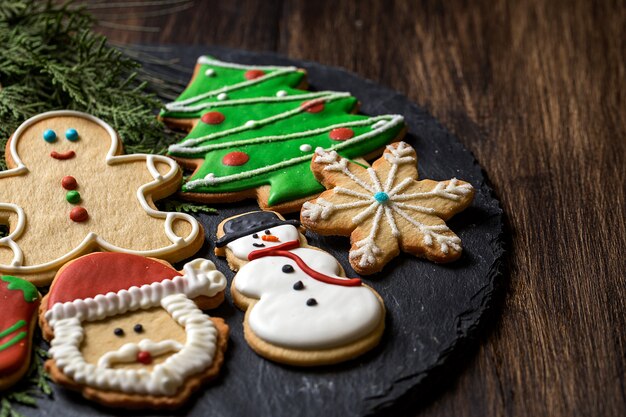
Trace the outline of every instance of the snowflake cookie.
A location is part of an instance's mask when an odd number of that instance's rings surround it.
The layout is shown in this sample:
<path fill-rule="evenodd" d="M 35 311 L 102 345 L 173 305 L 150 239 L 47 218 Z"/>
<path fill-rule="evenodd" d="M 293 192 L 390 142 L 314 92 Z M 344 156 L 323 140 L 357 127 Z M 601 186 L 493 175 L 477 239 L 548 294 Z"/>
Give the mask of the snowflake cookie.
<path fill-rule="evenodd" d="M 387 146 L 383 155 L 369 169 L 340 157 L 336 152 L 317 149 L 310 168 L 315 176 L 327 189 L 317 199 L 304 203 L 301 213 L 302 224 L 310 230 L 325 235 L 342 235 L 351 237 L 350 262 L 355 271 L 365 275 L 380 271 L 388 262 L 402 251 L 437 262 L 447 262 L 457 259 L 461 253 L 461 240 L 445 225 L 445 220 L 466 208 L 473 200 L 474 190 L 470 184 L 454 178 L 448 181 L 417 180 L 416 154 L 413 148 L 404 142 L 399 142 Z"/>
<path fill-rule="evenodd" d="M 84 254 L 97 250 L 131 253 L 158 258 L 174 262 L 193 255 L 204 242 L 204 234 L 198 222 L 188 214 L 158 211 L 153 202 L 175 192 L 182 181 L 182 171 L 172 159 L 159 155 L 134 154 L 123 155 L 121 140 L 111 126 L 91 115 L 74 111 L 52 111 L 35 116 L 24 122 L 8 140 L 6 156 L 8 170 L 0 173 L 0 225 L 9 227 L 8 235 L 0 238 L 0 273 L 19 276 L 37 285 L 47 285 L 62 265 Z"/>

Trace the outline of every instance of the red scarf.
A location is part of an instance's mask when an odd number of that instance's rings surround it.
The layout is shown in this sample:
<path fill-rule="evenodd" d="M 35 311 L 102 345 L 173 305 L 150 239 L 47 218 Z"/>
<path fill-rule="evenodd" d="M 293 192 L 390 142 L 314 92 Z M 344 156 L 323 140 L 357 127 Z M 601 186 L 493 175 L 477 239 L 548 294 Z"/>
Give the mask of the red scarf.
<path fill-rule="evenodd" d="M 300 247 L 299 241 L 294 240 L 275 246 L 253 251 L 248 256 L 249 261 L 269 256 L 280 256 L 287 257 L 293 260 L 301 270 L 314 279 L 328 284 L 346 286 L 361 286 L 361 279 L 357 278 L 341 279 L 326 275 L 314 270 L 305 263 L 303 259 L 298 256 L 289 250 Z"/>

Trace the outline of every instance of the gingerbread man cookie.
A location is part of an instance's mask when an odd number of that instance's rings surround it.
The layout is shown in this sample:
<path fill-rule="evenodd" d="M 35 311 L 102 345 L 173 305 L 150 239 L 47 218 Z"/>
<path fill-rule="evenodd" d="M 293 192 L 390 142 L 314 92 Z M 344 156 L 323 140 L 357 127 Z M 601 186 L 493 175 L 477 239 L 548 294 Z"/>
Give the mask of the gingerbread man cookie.
<path fill-rule="evenodd" d="M 40 296 L 35 286 L 29 282 L 13 276 L 0 276 L 0 390 L 5 389 L 17 382 L 28 370 L 31 359 L 32 336 L 37 323 L 36 316 L 40 300 Z"/>
<path fill-rule="evenodd" d="M 44 338 L 51 341 L 50 358 L 46 363 L 46 369 L 55 382 L 80 392 L 87 398 L 109 406 L 129 408 L 171 408 L 180 406 L 205 382 L 216 377 L 222 364 L 228 336 L 228 327 L 222 319 L 209 317 L 199 309 L 216 308 L 223 300 L 226 279 L 209 260 L 197 259 L 186 264 L 180 273 L 165 262 L 135 255 L 115 253 L 93 253 L 69 262 L 59 271 L 41 305 L 40 320 Z"/>
<path fill-rule="evenodd" d="M 10 138 L 6 151 L 8 170 L 0 173 L 0 224 L 9 224 L 9 235 L 0 239 L 0 272 L 18 275 L 38 285 L 48 284 L 56 272 L 63 264 L 84 254 L 96 250 L 132 253 L 156 257 L 170 261 L 178 261 L 195 253 L 203 243 L 203 231 L 197 220 L 186 214 L 157 211 L 153 201 L 173 193 L 178 189 L 182 178 L 181 171 L 173 160 L 164 156 L 139 154 L 123 155 L 120 139 L 112 128 L 101 120 L 88 114 L 72 111 L 53 111 L 36 116 L 23 123 Z"/>
<path fill-rule="evenodd" d="M 359 274 L 370 274 L 380 271 L 388 262 L 402 251 L 437 262 L 447 262 L 457 259 L 461 253 L 461 240 L 446 226 L 445 221 L 468 206 L 473 199 L 474 189 L 470 184 L 454 178 L 448 181 L 417 180 L 416 153 L 407 143 L 399 142 L 388 146 L 382 156 L 369 169 L 342 158 L 336 153 L 318 149 L 311 163 L 311 169 L 318 180 L 328 189 L 316 199 L 304 204 L 301 213 L 302 224 L 309 229 L 320 234 L 350 236 L 352 245 L 349 256 L 351 265 Z"/>
<path fill-rule="evenodd" d="M 238 271 L 231 285 L 231 294 L 236 305 L 246 311 L 244 322 L 244 335 L 251 348 L 260 355 L 278 362 L 301 366 L 332 364 L 353 358 L 371 349 L 378 344 L 384 329 L 385 309 L 382 299 L 373 289 L 363 284 L 359 278 L 346 278 L 342 268 L 335 258 L 323 251 L 307 245 L 305 237 L 298 231 L 298 221 L 286 221 L 275 212 L 252 212 L 227 219 L 218 226 L 216 254 L 226 256 L 230 266 Z"/>

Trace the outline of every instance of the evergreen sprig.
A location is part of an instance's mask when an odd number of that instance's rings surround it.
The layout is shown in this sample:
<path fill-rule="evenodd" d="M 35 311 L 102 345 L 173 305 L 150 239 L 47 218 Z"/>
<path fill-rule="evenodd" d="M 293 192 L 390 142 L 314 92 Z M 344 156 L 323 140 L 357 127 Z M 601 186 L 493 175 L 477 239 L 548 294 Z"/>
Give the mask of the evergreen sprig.
<path fill-rule="evenodd" d="M 168 142 L 163 125 L 155 118 L 154 111 L 162 106 L 156 95 L 149 94 L 150 86 L 140 80 L 140 64 L 116 49 L 108 45 L 105 37 L 92 31 L 95 21 L 85 8 L 71 1 L 60 4 L 52 1 L 30 0 L 0 1 L 0 110 L 0 169 L 6 169 L 3 156 L 6 141 L 13 131 L 26 119 L 42 112 L 57 109 L 72 109 L 90 113 L 110 123 L 117 131 L 124 142 L 126 151 L 132 153 L 143 151 L 162 152 Z"/>
<path fill-rule="evenodd" d="M 181 201 L 174 199 L 166 199 L 158 204 L 163 208 L 164 211 L 172 212 L 171 211 L 191 213 L 217 214 L 217 210 L 202 204 L 196 204 L 191 202 L 185 201 Z"/>

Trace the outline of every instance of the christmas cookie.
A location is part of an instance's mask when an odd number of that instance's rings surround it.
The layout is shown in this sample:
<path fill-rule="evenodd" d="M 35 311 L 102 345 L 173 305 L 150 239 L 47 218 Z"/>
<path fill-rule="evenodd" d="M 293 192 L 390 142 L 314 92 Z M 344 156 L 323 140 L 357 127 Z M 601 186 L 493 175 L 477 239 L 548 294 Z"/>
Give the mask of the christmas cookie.
<path fill-rule="evenodd" d="M 5 389 L 19 380 L 28 370 L 31 358 L 32 336 L 37 321 L 36 315 L 40 300 L 39 293 L 34 285 L 24 280 L 11 276 L 0 276 L 0 390 Z"/>
<path fill-rule="evenodd" d="M 226 282 L 224 275 L 209 260 L 197 259 L 186 264 L 180 273 L 165 262 L 135 255 L 114 253 L 93 253 L 68 263 L 57 273 L 49 293 L 44 297 L 40 311 L 40 322 L 45 338 L 51 341 L 50 358 L 46 363 L 46 369 L 55 382 L 81 392 L 86 398 L 111 406 L 129 408 L 170 408 L 179 406 L 200 386 L 217 375 L 222 363 L 228 335 L 228 328 L 222 319 L 208 317 L 199 309 L 214 308 L 222 301 Z"/>
<path fill-rule="evenodd" d="M 169 155 L 194 172 L 182 187 L 182 196 L 187 199 L 204 202 L 230 202 L 247 198 L 256 198 L 261 208 L 283 212 L 298 211 L 305 198 L 324 191 L 310 171 L 310 158 L 317 147 L 336 151 L 346 158 L 377 157 L 387 143 L 403 138 L 405 127 L 402 116 L 390 115 L 371 117 L 356 114 L 359 102 L 348 93 L 329 91 L 312 92 L 298 89 L 306 85 L 306 72 L 295 67 L 249 66 L 222 62 L 207 56 L 199 58 L 191 83 L 176 101 L 168 104 L 160 116 L 167 123 L 174 126 L 194 126 L 186 138 L 169 148 Z M 293 178 L 298 178 L 297 187 L 293 186 Z"/>
<path fill-rule="evenodd" d="M 473 199 L 474 189 L 470 184 L 454 178 L 448 181 L 417 180 L 417 157 L 413 148 L 403 142 L 388 145 L 382 157 L 369 168 L 350 162 L 334 152 L 317 148 L 310 167 L 317 179 L 328 189 L 317 198 L 302 205 L 301 222 L 307 228 L 320 234 L 350 236 L 352 244 L 349 257 L 352 266 L 359 274 L 370 274 L 380 271 L 383 266 L 402 251 L 437 262 L 447 262 L 457 259 L 461 253 L 461 240 L 446 226 L 445 221 L 468 206 Z"/>
<path fill-rule="evenodd" d="M 260 355 L 278 362 L 301 366 L 331 364 L 347 360 L 368 351 L 378 344 L 384 329 L 385 307 L 380 296 L 358 278 L 346 278 L 342 267 L 330 254 L 308 245 L 305 238 L 298 230 L 298 222 L 285 220 L 275 212 L 252 212 L 226 219 L 218 226 L 217 255 L 226 256 L 231 267 L 238 271 L 231 285 L 231 294 L 236 305 L 246 311 L 244 322 L 244 335 L 251 348 Z"/>
<path fill-rule="evenodd" d="M 194 218 L 186 214 L 161 212 L 156 209 L 153 201 L 173 193 L 179 188 L 182 177 L 181 171 L 173 160 L 164 156 L 139 154 L 123 155 L 121 142 L 114 130 L 103 121 L 88 114 L 71 111 L 54 111 L 35 116 L 22 124 L 14 133 L 7 144 L 6 157 L 9 170 L 0 173 L 0 224 L 9 225 L 10 234 L 0 239 L 0 273 L 15 274 L 38 285 L 48 284 L 63 264 L 84 254 L 98 249 L 115 252 L 133 253 L 174 261 L 190 256 L 200 248 L 204 239 L 202 228 Z"/>

